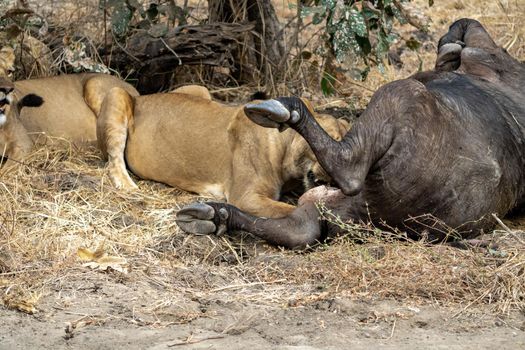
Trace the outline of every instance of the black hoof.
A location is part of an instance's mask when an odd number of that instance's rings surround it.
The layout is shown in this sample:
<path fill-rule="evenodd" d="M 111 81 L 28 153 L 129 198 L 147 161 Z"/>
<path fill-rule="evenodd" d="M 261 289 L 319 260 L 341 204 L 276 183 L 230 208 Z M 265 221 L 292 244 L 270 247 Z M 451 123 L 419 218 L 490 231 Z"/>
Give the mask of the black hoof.
<path fill-rule="evenodd" d="M 176 216 L 176 223 L 185 232 L 197 234 L 215 234 L 219 235 L 223 233 L 227 230 L 226 222 L 229 216 L 228 211 L 224 208 L 217 209 L 210 205 L 205 203 L 194 203 L 185 207 L 178 212 Z"/>
<path fill-rule="evenodd" d="M 461 41 L 457 43 L 449 43 L 445 44 L 439 48 L 438 56 L 436 62 L 436 67 L 446 71 L 453 70 L 457 69 L 461 63 L 461 53 L 463 49 L 464 45 Z"/>
<path fill-rule="evenodd" d="M 282 103 L 273 99 L 255 103 L 250 103 L 244 106 L 244 111 L 248 118 L 257 124 L 264 127 L 281 129 L 283 123 L 287 122 L 290 118 L 290 113 Z"/>
<path fill-rule="evenodd" d="M 214 208 L 204 203 L 194 203 L 185 207 L 178 212 L 176 216 L 176 223 L 185 232 L 197 234 L 211 234 L 215 232 L 217 228 L 214 222 L 215 212 Z"/>

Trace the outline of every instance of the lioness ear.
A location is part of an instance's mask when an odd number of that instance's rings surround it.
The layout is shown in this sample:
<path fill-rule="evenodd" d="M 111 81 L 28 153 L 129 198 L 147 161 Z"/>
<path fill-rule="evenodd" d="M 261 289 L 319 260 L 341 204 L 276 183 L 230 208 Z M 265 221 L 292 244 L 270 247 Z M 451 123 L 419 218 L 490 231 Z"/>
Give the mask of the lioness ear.
<path fill-rule="evenodd" d="M 20 99 L 16 105 L 17 109 L 17 113 L 19 114 L 23 107 L 37 107 L 41 106 L 44 102 L 43 98 L 41 96 L 34 94 L 27 94 L 21 99 Z"/>
<path fill-rule="evenodd" d="M 41 106 L 44 102 L 43 98 L 41 96 L 34 94 L 31 93 L 26 95 L 19 101 L 19 105 L 22 107 L 37 107 Z"/>
<path fill-rule="evenodd" d="M 337 119 L 340 126 L 341 127 L 346 131 L 348 131 L 350 129 L 351 125 L 350 121 L 347 120 L 343 118 L 338 118 L 340 119 Z"/>
<path fill-rule="evenodd" d="M 8 72 L 13 70 L 15 61 L 15 57 L 14 50 L 10 47 L 3 47 L 0 51 L 0 69 L 3 69 L 6 76 Z"/>

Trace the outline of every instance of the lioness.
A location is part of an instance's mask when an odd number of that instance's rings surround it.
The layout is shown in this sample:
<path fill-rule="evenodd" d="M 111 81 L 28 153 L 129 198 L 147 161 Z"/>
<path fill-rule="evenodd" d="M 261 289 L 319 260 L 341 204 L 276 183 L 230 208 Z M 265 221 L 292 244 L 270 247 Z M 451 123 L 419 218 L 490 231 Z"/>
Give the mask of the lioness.
<path fill-rule="evenodd" d="M 39 93 L 46 102 L 39 108 L 24 109 L 18 122 L 16 130 L 10 130 L 6 138 L 0 141 L 10 145 L 6 152 L 9 158 L 19 159 L 32 148 L 32 140 L 39 134 L 62 137 L 75 142 L 89 142 L 98 139 L 102 152 L 110 158 L 108 167 L 111 180 L 116 186 L 128 189 L 136 187 L 127 172 L 124 160 L 124 151 L 130 170 L 140 177 L 165 183 L 186 190 L 227 200 L 252 213 L 272 217 L 284 216 L 294 207 L 277 201 L 283 183 L 290 179 L 305 177 L 309 182 L 313 178 L 326 179 L 326 175 L 315 159 L 307 144 L 292 131 L 287 131 L 280 134 L 275 130 L 259 128 L 245 117 L 241 106 L 233 107 L 213 102 L 208 89 L 198 86 L 187 86 L 177 89 L 173 93 L 139 96 L 134 88 L 114 77 L 98 74 L 77 74 L 15 82 L 15 95 L 22 95 L 28 92 Z M 339 139 L 346 131 L 349 124 L 326 116 L 318 116 L 320 123 L 334 137 Z M 22 151 L 15 153 L 8 151 L 15 146 Z"/>
<path fill-rule="evenodd" d="M 126 169 L 126 162 L 130 171 L 142 179 L 150 179 L 202 195 L 214 197 L 236 205 L 253 214 L 269 217 L 281 217 L 290 213 L 295 206 L 278 201 L 283 184 L 288 180 L 314 177 L 325 180 L 327 175 L 316 161 L 312 152 L 305 141 L 294 130 L 287 130 L 281 133 L 277 130 L 258 127 L 245 116 L 242 106 L 229 106 L 213 101 L 198 87 L 186 87 L 174 93 L 157 94 L 133 97 L 121 88 L 114 88 L 109 91 L 102 105 L 97 124 L 98 143 L 108 161 L 108 170 L 111 180 L 119 188 L 136 188 Z M 331 136 L 339 141 L 349 128 L 348 122 L 324 115 L 317 115 L 316 119 Z"/>
<path fill-rule="evenodd" d="M 19 121 L 20 112 L 23 107 L 30 106 L 35 107 L 41 105 L 43 101 L 41 97 L 33 94 L 25 95 L 18 99 L 14 92 L 14 85 L 10 78 L 10 74 L 13 70 L 14 56 L 13 50 L 9 48 L 2 48 L 0 51 L 0 145 L 1 143 L 0 155 L 3 157 L 8 155 L 15 159 L 21 158 L 28 150 L 27 146 L 30 142 L 28 135 L 23 132 L 23 127 Z M 12 165 L 16 164 L 13 159 L 9 159 L 4 166 L 8 167 Z"/>
<path fill-rule="evenodd" d="M 0 135 L 0 149 L 5 157 L 12 160 L 19 160 L 30 152 L 39 135 L 45 135 L 64 138 L 75 143 L 96 142 L 96 120 L 101 105 L 107 91 L 114 87 L 122 88 L 132 96 L 137 96 L 138 92 L 130 85 L 115 77 L 103 74 L 85 73 L 18 81 L 11 85 L 12 99 L 22 101 L 23 96 L 34 94 L 43 97 L 44 103 L 37 106 L 34 102 L 30 105 L 37 108 L 25 108 L 21 110 L 19 118 L 9 118 L 8 127 L 4 127 Z M 4 77 L 13 69 L 15 57 L 12 48 L 4 47 L 0 52 L 0 69 Z M 26 105 L 30 102 L 26 97 Z"/>

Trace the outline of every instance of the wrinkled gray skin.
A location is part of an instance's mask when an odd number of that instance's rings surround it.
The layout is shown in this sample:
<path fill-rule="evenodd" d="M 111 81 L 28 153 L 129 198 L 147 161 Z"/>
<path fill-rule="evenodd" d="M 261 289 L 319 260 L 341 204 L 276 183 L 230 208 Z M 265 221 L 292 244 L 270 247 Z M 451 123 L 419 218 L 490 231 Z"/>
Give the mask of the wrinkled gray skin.
<path fill-rule="evenodd" d="M 525 187 L 525 66 L 496 45 L 478 21 L 463 18 L 451 25 L 447 34 L 439 40 L 437 61 L 434 71 L 425 72 L 385 85 L 374 94 L 366 110 L 341 142 L 336 142 L 322 130 L 298 98 L 280 98 L 246 106 L 245 112 L 254 122 L 267 127 L 292 127 L 307 140 L 320 163 L 339 188 L 316 187 L 300 197 L 298 208 L 288 217 L 277 219 L 258 218 L 244 213 L 231 205 L 219 203 L 198 203 L 187 206 L 178 213 L 177 222 L 184 231 L 198 233 L 215 233 L 227 230 L 245 230 L 274 244 L 290 248 L 300 248 L 336 233 L 336 227 L 320 219 L 316 203 L 320 202 L 344 220 L 371 221 L 377 225 L 386 225 L 405 230 L 410 236 L 417 237 L 424 233 L 432 240 L 445 240 L 452 227 L 458 236 L 469 238 L 493 227 L 492 214 L 504 215 L 511 209 L 523 203 Z"/>

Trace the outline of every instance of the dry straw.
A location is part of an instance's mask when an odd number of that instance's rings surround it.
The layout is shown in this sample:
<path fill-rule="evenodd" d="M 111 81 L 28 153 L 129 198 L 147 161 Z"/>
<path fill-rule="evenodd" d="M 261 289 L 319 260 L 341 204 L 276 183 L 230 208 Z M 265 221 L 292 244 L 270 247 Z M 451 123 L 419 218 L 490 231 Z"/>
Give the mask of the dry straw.
<path fill-rule="evenodd" d="M 211 298 L 218 294 L 225 300 L 294 306 L 340 295 L 356 298 L 392 298 L 414 302 L 456 305 L 459 314 L 470 308 L 486 305 L 495 313 L 508 313 L 514 310 L 525 311 L 525 236 L 523 232 L 502 228 L 485 237 L 491 242 L 488 246 L 463 250 L 446 245 L 438 245 L 385 238 L 378 230 L 345 224 L 346 235 L 304 252 L 283 251 L 269 246 L 243 233 L 221 238 L 183 234 L 174 223 L 174 214 L 181 206 L 199 198 L 166 186 L 141 180 L 137 192 L 119 192 L 110 185 L 98 150 L 93 147 L 76 147 L 63 140 L 49 140 L 46 146 L 39 149 L 16 169 L 1 169 L 0 178 L 0 299 L 6 306 L 28 312 L 38 311 L 41 299 L 61 292 L 72 281 L 84 281 L 127 280 L 157 286 L 174 295 L 183 294 L 192 298 Z M 524 6 L 512 1 L 503 3 L 490 1 L 439 1 L 429 12 L 433 21 L 431 32 L 435 41 L 446 29 L 451 11 L 457 16 L 469 16 L 481 20 L 501 45 L 506 46 L 514 56 L 525 60 L 525 36 L 520 21 L 525 12 Z M 436 56 L 430 48 L 417 53 L 406 52 L 402 57 L 406 65 L 399 72 L 389 67 L 385 75 L 373 72 L 368 82 L 345 86 L 343 99 L 355 98 L 362 107 L 375 89 L 385 82 L 405 76 L 417 70 L 418 54 L 428 68 Z M 121 258 L 129 264 L 129 273 L 90 270 L 78 256 L 79 247 L 94 252 L 102 246 L 106 256 Z M 158 301 L 157 309 L 176 301 L 171 297 Z M 190 313 L 181 315 L 181 323 L 199 316 Z M 331 103 L 309 87 L 318 102 Z M 401 34 L 411 36 L 411 29 L 402 27 Z"/>
<path fill-rule="evenodd" d="M 32 309 L 25 304 L 32 302 L 37 308 L 39 295 L 46 295 L 71 274 L 92 274 L 79 256 L 79 247 L 94 250 L 100 247 L 110 256 L 125 258 L 130 264 L 130 277 L 140 280 L 152 280 L 171 289 L 203 297 L 219 293 L 225 298 L 263 303 L 283 303 L 291 306 L 314 300 L 311 295 L 327 298 L 340 295 L 356 298 L 388 298 L 444 304 L 461 304 L 460 309 L 474 305 L 489 304 L 494 312 L 507 313 L 513 310 L 525 310 L 525 245 L 518 242 L 525 239 L 524 232 L 500 230 L 486 237 L 491 242 L 487 247 L 463 250 L 445 245 L 433 245 L 422 242 L 411 242 L 389 238 L 376 229 L 344 224 L 346 235 L 304 252 L 283 251 L 270 247 L 246 235 L 223 237 L 192 236 L 182 233 L 173 222 L 174 214 L 183 204 L 198 198 L 152 182 L 140 181 L 140 191 L 133 193 L 123 193 L 113 189 L 103 171 L 103 163 L 96 148 L 75 148 L 62 141 L 57 141 L 35 153 L 18 169 L 3 172 L 1 176 L 0 195 L 3 205 L 0 221 L 0 286 L 4 304 L 26 311 Z"/>

